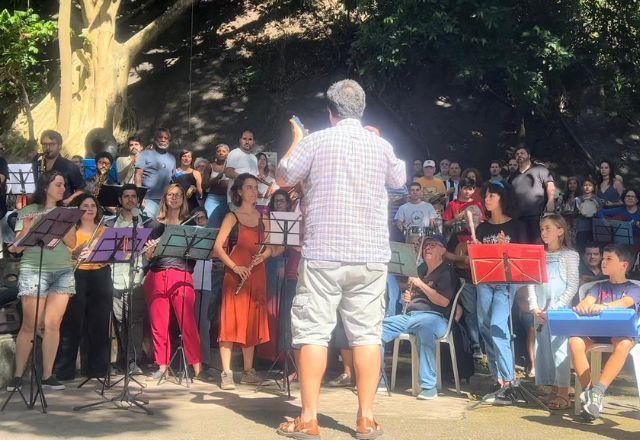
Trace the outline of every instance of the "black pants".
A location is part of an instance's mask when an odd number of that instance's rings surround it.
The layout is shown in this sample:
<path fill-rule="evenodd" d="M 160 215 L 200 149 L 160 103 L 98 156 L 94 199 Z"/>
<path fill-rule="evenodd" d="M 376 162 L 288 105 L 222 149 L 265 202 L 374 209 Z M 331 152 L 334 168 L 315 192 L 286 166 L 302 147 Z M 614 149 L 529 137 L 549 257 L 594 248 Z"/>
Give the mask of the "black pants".
<path fill-rule="evenodd" d="M 70 380 L 75 378 L 76 360 L 79 347 L 82 340 L 87 361 L 86 368 L 87 377 L 102 377 L 106 374 L 110 360 L 110 350 L 109 327 L 113 299 L 112 295 L 113 287 L 110 266 L 95 270 L 75 270 L 76 294 L 71 297 L 62 322 L 60 334 L 60 342 L 54 369 L 58 380 Z"/>
<path fill-rule="evenodd" d="M 526 229 L 527 239 L 527 243 L 532 244 L 536 244 L 541 242 L 540 229 L 540 215 L 536 215 L 532 216 L 523 216 L 519 219 L 524 225 Z"/>

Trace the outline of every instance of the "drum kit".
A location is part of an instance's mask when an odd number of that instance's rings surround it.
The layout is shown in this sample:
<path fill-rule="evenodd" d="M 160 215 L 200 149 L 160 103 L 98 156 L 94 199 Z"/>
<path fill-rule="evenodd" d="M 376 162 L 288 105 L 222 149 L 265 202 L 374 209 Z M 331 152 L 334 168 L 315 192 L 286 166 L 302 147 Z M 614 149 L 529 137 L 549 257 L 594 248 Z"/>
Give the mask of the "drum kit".
<path fill-rule="evenodd" d="M 415 226 L 407 226 L 404 231 L 405 239 L 405 243 L 416 243 L 424 238 L 432 236 L 437 235 L 437 230 L 431 227 Z"/>

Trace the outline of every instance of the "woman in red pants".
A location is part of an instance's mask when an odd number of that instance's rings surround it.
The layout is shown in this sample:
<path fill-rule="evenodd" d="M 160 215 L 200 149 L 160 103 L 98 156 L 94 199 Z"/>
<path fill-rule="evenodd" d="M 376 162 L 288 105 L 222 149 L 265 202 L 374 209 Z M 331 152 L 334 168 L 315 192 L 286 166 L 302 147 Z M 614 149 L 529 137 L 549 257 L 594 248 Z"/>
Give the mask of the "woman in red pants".
<path fill-rule="evenodd" d="M 187 360 L 193 367 L 196 378 L 201 378 L 201 358 L 199 333 L 194 315 L 195 295 L 192 276 L 195 261 L 183 258 L 155 256 L 157 242 L 165 229 L 165 225 L 178 225 L 189 217 L 188 205 L 184 191 L 179 184 L 172 184 L 166 190 L 160 203 L 158 222 L 150 236 L 151 242 L 147 251 L 147 257 L 150 261 L 149 268 L 143 286 L 149 308 L 150 320 L 155 351 L 155 359 L 160 369 L 154 373 L 153 378 L 158 379 L 163 375 L 169 363 L 172 354 L 169 327 L 172 306 L 181 330 Z"/>

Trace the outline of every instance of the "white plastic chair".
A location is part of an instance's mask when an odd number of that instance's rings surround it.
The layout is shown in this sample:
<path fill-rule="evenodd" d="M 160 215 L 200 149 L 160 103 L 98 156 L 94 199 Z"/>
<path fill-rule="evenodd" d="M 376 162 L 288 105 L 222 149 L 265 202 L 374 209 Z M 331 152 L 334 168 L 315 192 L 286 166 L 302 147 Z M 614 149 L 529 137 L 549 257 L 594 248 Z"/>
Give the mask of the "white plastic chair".
<path fill-rule="evenodd" d="M 443 337 L 439 339 L 436 348 L 437 389 L 442 390 L 440 343 L 446 343 L 449 345 L 456 392 L 460 394 L 460 383 L 456 356 L 454 340 L 451 330 L 456 314 L 456 309 L 461 292 L 465 285 L 465 280 L 460 278 L 460 287 L 454 297 L 448 322 L 447 329 Z M 391 391 L 395 390 L 398 357 L 400 341 L 409 340 L 411 347 L 412 391 L 412 395 L 417 396 L 421 391 L 419 376 L 419 368 L 418 337 L 412 334 L 403 333 L 394 340 L 392 360 L 391 385 Z"/>
<path fill-rule="evenodd" d="M 613 353 L 613 344 L 596 344 L 589 349 L 590 359 L 591 379 L 594 384 L 599 381 L 602 368 L 602 353 Z M 629 354 L 633 361 L 637 389 L 640 398 L 640 344 L 636 344 L 632 349 Z M 581 412 L 581 403 L 580 396 L 582 389 L 577 373 L 575 376 L 575 383 L 574 412 L 578 416 Z M 602 281 L 596 281 L 587 283 L 580 287 L 579 292 L 579 297 L 581 301 L 589 289 Z M 630 280 L 635 284 L 640 286 L 640 282 L 634 280 Z"/>

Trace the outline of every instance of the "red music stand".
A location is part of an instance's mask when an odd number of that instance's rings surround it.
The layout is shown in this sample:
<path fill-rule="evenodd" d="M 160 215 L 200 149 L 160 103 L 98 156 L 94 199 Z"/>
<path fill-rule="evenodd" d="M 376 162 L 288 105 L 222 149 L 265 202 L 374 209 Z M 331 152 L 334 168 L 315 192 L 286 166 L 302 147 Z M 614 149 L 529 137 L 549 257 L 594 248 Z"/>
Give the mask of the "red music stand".
<path fill-rule="evenodd" d="M 545 250 L 543 245 L 515 244 L 468 244 L 468 252 L 474 284 L 541 284 L 548 281 Z"/>

